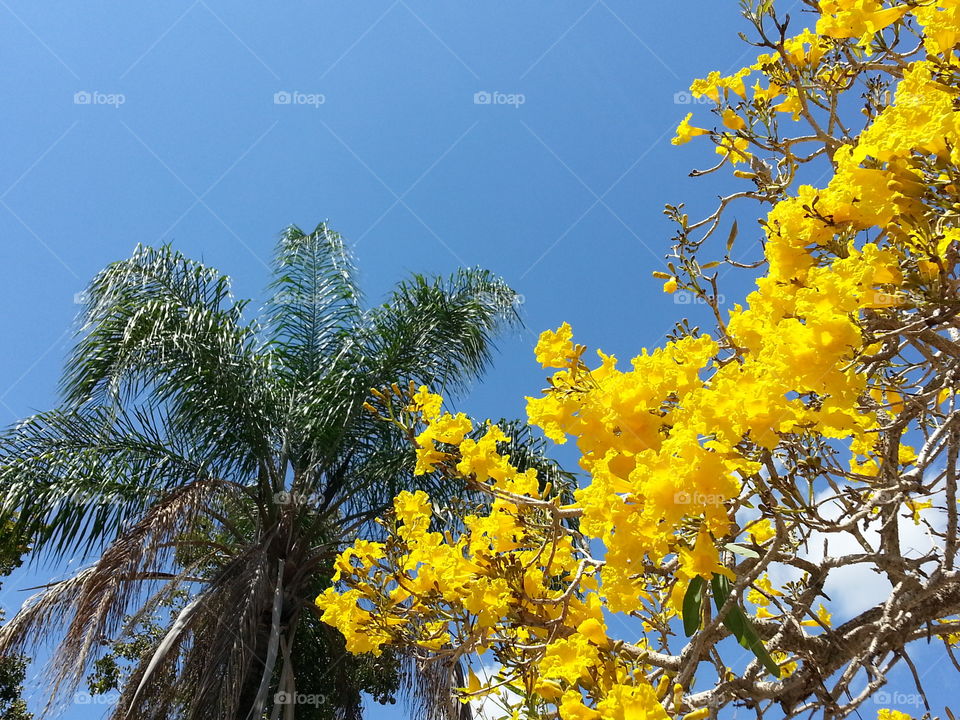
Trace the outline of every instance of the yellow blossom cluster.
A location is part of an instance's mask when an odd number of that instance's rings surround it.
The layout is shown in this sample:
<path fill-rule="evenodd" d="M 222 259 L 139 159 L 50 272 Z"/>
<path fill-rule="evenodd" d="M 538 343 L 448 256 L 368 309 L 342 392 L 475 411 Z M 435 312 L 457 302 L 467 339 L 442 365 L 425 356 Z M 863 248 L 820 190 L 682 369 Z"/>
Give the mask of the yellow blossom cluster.
<path fill-rule="evenodd" d="M 858 38 L 861 45 L 867 45 L 875 34 L 902 18 L 910 8 L 905 4 L 895 4 L 886 7 L 881 0 L 821 0 L 820 5 L 821 14 L 816 30 L 818 34 L 834 38 Z"/>
<path fill-rule="evenodd" d="M 656 691 L 644 678 L 642 665 L 612 654 L 595 573 L 596 566 L 577 545 L 577 534 L 553 522 L 547 508 L 559 510 L 556 501 L 547 499 L 548 488 L 540 490 L 536 470 L 518 471 L 497 446 L 509 440 L 497 425 L 488 425 L 478 439 L 466 438 L 458 417 L 439 410 L 440 397 L 420 388 L 409 408 L 418 413 L 426 426 L 416 437 L 419 473 L 427 466 L 451 460 L 457 472 L 485 485 L 494 497 L 486 513 L 464 516 L 458 538 L 433 530 L 430 498 L 422 491 L 402 493 L 396 497 L 386 542 L 360 541 L 337 557 L 335 581 L 345 581 L 352 588 L 344 592 L 331 587 L 316 600 L 324 620 L 343 632 L 350 652 L 380 652 L 383 644 L 400 643 L 430 652 L 457 645 L 482 654 L 491 649 L 506 668 L 537 668 L 513 678 L 531 695 L 556 704 L 568 718 L 631 717 L 666 718 Z M 563 341 L 551 347 L 552 336 L 542 343 L 543 358 L 557 361 L 569 348 Z M 694 557 L 705 572 L 710 567 Z M 596 707 L 584 704 L 591 697 Z"/>
<path fill-rule="evenodd" d="M 674 685 L 674 666 L 650 662 L 651 652 L 666 652 L 678 618 L 690 623 L 689 602 L 708 583 L 719 608 L 726 599 L 723 583 L 740 581 L 731 554 L 745 550 L 772 556 L 795 541 L 781 514 L 745 518 L 738 511 L 768 502 L 774 455 L 798 438 L 844 460 L 836 474 L 869 490 L 884 467 L 909 468 L 918 456 L 904 443 L 891 452 L 879 439 L 889 418 L 903 412 L 910 400 L 870 364 L 887 346 L 875 328 L 942 297 L 958 258 L 960 157 L 960 2 L 886 3 L 875 0 L 821 0 L 816 28 L 785 39 L 755 64 L 727 78 L 713 72 L 690 89 L 715 101 L 724 129 L 712 132 L 681 121 L 675 145 L 709 134 L 726 160 L 747 164 L 770 144 L 753 130 L 774 112 L 815 120 L 818 87 L 841 86 L 850 77 L 838 48 L 861 54 L 891 27 L 917 32 L 922 51 L 895 71 L 896 91 L 861 132 L 822 143 L 833 177 L 823 186 L 781 187 L 763 221 L 765 271 L 750 294 L 721 319 L 716 335 L 686 332 L 653 351 L 643 350 L 624 367 L 603 351 L 589 364 L 568 323 L 541 335 L 535 349 L 536 362 L 553 371 L 543 396 L 527 398 L 527 419 L 556 444 L 574 440 L 586 480 L 565 506 L 528 470 L 521 473 L 503 450 L 509 439 L 498 425 L 475 426 L 467 416 L 442 411 L 442 399 L 423 387 L 409 399 L 417 474 L 438 473 L 458 477 L 490 498 L 485 510 L 465 516 L 454 532 L 440 532 L 427 494 L 406 492 L 397 497 L 383 543 L 359 541 L 337 559 L 338 584 L 316 600 L 325 621 L 342 631 L 352 652 L 378 651 L 390 643 L 458 657 L 491 652 L 502 669 L 495 683 L 523 696 L 523 707 L 567 719 L 706 717 L 705 709 L 686 700 L 691 674 Z M 786 590 L 758 569 L 741 586 L 757 622 L 776 622 Z M 631 615 L 645 631 L 632 645 L 611 639 L 604 612 Z M 831 627 L 831 612 L 821 603 L 798 623 L 809 634 Z M 775 648 L 771 660 L 784 677 L 798 671 L 797 658 Z M 930 501 L 908 499 L 902 505 L 916 523 Z M 664 276 L 666 293 L 679 289 L 677 273 Z M 477 697 L 492 689 L 465 687 L 465 697 Z M 748 89 L 746 79 L 756 72 L 767 80 Z M 934 389 L 938 403 L 953 398 L 953 391 Z M 741 626 L 742 642 L 763 655 Z M 696 603 L 692 630 L 699 629 L 701 606 Z M 881 711 L 881 720 L 900 718 L 901 713 Z"/>

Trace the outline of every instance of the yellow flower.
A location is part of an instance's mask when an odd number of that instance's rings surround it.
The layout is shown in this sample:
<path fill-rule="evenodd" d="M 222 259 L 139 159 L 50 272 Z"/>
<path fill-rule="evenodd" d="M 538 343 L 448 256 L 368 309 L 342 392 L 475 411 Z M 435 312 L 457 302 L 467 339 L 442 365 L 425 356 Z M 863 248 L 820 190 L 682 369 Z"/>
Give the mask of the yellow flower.
<path fill-rule="evenodd" d="M 605 628 L 601 622 L 595 618 L 589 618 L 581 622 L 577 627 L 577 632 L 585 637 L 599 647 L 606 647 L 609 643 Z"/>
<path fill-rule="evenodd" d="M 496 443 L 510 441 L 498 426 L 491 425 L 484 436 L 477 441 L 466 439 L 460 444 L 461 459 L 457 465 L 457 471 L 466 477 L 473 475 L 478 481 L 483 482 L 491 478 L 501 482 L 516 473 L 516 469 L 508 463 L 509 457 L 499 455 L 496 448 Z"/>
<path fill-rule="evenodd" d="M 403 491 L 397 495 L 394 501 L 394 510 L 398 520 L 409 526 L 420 524 L 424 517 L 429 518 L 432 513 L 429 497 L 421 489 L 414 492 Z"/>
<path fill-rule="evenodd" d="M 448 444 L 457 445 L 461 443 L 465 435 L 472 430 L 472 424 L 469 418 L 463 413 L 458 413 L 454 416 L 449 413 L 445 413 L 432 422 L 427 429 L 417 438 L 418 442 L 429 439 Z"/>
<path fill-rule="evenodd" d="M 789 660 L 789 656 L 785 653 L 780 651 L 773 651 L 771 654 L 772 659 L 778 664 L 784 677 L 787 677 L 793 674 L 796 670 L 798 666 L 797 662 L 793 660 Z"/>
<path fill-rule="evenodd" d="M 719 103 L 719 92 L 718 87 L 721 82 L 721 77 L 719 71 L 713 71 L 704 79 L 698 79 L 693 82 L 690 87 L 691 94 L 697 98 L 707 96 L 716 103 Z M 692 115 L 687 115 L 687 120 Z"/>
<path fill-rule="evenodd" d="M 544 367 L 555 368 L 543 397 L 527 398 L 527 419 L 557 443 L 573 438 L 584 480 L 555 510 L 535 471 L 520 472 L 496 447 L 507 439 L 495 425 L 477 439 L 467 416 L 443 413 L 441 398 L 420 387 L 409 406 L 425 423 L 416 440 L 416 473 L 441 470 L 444 479 L 481 481 L 493 495 L 487 510 L 466 517 L 458 530 L 431 533 L 431 501 L 423 492 L 400 494 L 385 544 L 357 542 L 333 563 L 338 585 L 316 599 L 324 620 L 344 633 L 349 650 L 378 652 L 383 643 L 494 652 L 521 686 L 533 690 L 538 709 L 564 720 L 666 720 L 662 699 L 674 680 L 664 674 L 661 695 L 647 683 L 649 668 L 623 655 L 606 634 L 605 613 L 633 613 L 651 634 L 679 615 L 691 579 L 734 574 L 721 563 L 717 537 L 769 545 L 775 536 L 774 516 L 749 479 L 766 474 L 757 457 L 783 458 L 791 466 L 798 437 L 846 456 L 851 487 L 867 493 L 889 460 L 878 438 L 884 422 L 931 395 L 880 381 L 885 372 L 864 372 L 862 360 L 885 349 L 870 327 L 874 318 L 902 325 L 907 312 L 942 300 L 954 275 L 960 229 L 950 227 L 957 206 L 954 167 L 960 163 L 955 78 L 947 74 L 960 33 L 960 2 L 911 3 L 875 0 L 820 0 L 819 35 L 807 30 L 784 41 L 784 56 L 769 53 L 730 77 L 714 72 L 690 86 L 694 97 L 708 97 L 719 107 L 723 125 L 711 132 L 691 125 L 692 112 L 680 123 L 674 145 L 708 133 L 724 160 L 741 163 L 734 176 L 758 180 L 765 175 L 752 159 L 748 116 L 775 137 L 784 137 L 782 112 L 801 120 L 805 97 L 818 114 L 816 97 L 856 85 L 861 49 L 909 13 L 927 52 L 950 57 L 909 57 L 891 101 L 869 116 L 866 129 L 831 149 L 833 176 L 824 186 L 784 184 L 761 224 L 765 269 L 744 301 L 732 308 L 721 337 L 682 337 L 637 354 L 626 368 L 605 354 L 589 368 L 568 324 L 540 335 L 535 356 Z M 755 618 L 781 621 L 777 588 L 763 575 L 746 592 Z M 578 530 L 605 561 L 599 568 L 584 562 L 588 552 L 549 520 L 556 511 L 579 516 Z M 791 179 L 800 156 L 790 157 L 761 137 L 758 143 L 781 178 Z M 734 497 L 763 513 L 742 528 L 731 512 Z M 894 459 L 899 468 L 919 462 L 915 450 L 902 443 Z M 822 602 L 804 626 L 829 626 L 833 618 Z M 906 500 L 907 514 L 921 523 L 929 498 Z M 796 656 L 770 650 L 786 675 L 798 668 Z M 672 577 L 651 579 L 648 567 L 670 568 L 675 554 L 677 569 Z M 681 287 L 672 272 L 656 274 L 668 294 Z M 678 685 L 669 706 L 679 718 L 686 688 Z M 817 466 L 811 458 L 809 470 L 842 475 L 833 464 Z M 879 720 L 909 720 L 906 714 L 883 710 Z M 745 79 L 757 72 L 748 107 Z M 951 399 L 947 388 L 936 401 Z"/>
<path fill-rule="evenodd" d="M 920 525 L 921 520 L 921 516 L 920 512 L 925 509 L 929 509 L 933 507 L 932 501 L 907 500 L 904 504 L 912 513 L 912 519 L 916 525 Z"/>
<path fill-rule="evenodd" d="M 414 469 L 414 475 L 418 476 L 434 472 L 435 466 L 443 461 L 448 457 L 447 453 L 437 450 L 431 441 L 426 445 L 417 448 L 415 453 L 416 457 L 416 463 Z"/>
<path fill-rule="evenodd" d="M 808 619 L 801 622 L 801 625 L 813 627 L 821 627 L 820 623 L 822 623 L 829 627 L 832 620 L 832 615 L 821 602 L 816 613 L 816 615 L 820 622 L 814 619 Z"/>
<path fill-rule="evenodd" d="M 732 130 L 740 130 L 746 127 L 746 123 L 732 108 L 728 108 L 723 111 L 722 118 L 723 124 Z"/>
<path fill-rule="evenodd" d="M 934 280 L 940 275 L 940 266 L 935 262 L 926 259 L 917 261 L 918 270 L 922 277 L 928 280 Z"/>
<path fill-rule="evenodd" d="M 529 424 L 539 427 L 549 439 L 558 444 L 564 444 L 567 439 L 564 429 L 569 415 L 569 409 L 567 405 L 559 400 L 555 394 L 549 394 L 542 398 L 527 397 L 526 412 Z"/>
<path fill-rule="evenodd" d="M 859 44 L 866 46 L 870 43 L 874 35 L 901 18 L 911 9 L 906 5 L 889 8 L 884 8 L 879 0 L 821 0 L 820 5 L 821 17 L 817 23 L 816 30 L 818 34 L 836 38 L 859 38 Z"/>
<path fill-rule="evenodd" d="M 745 531 L 757 544 L 762 545 L 775 536 L 776 532 L 769 518 L 763 518 L 750 524 Z"/>
<path fill-rule="evenodd" d="M 752 603 L 762 607 L 767 606 L 770 602 L 770 597 L 780 596 L 783 594 L 778 590 L 772 587 L 772 583 L 768 576 L 764 575 L 756 579 L 753 584 L 755 587 L 750 589 L 747 595 L 747 600 Z"/>
<path fill-rule="evenodd" d="M 559 708 L 560 716 L 561 720 L 600 720 L 602 716 L 599 712 L 586 706 L 583 702 L 583 698 L 580 692 L 570 690 L 564 693 Z"/>
<path fill-rule="evenodd" d="M 898 710 L 882 708 L 878 710 L 878 714 L 877 716 L 878 720 L 912 720 L 912 717 L 908 714 Z"/>
<path fill-rule="evenodd" d="M 412 398 L 412 402 L 408 409 L 412 411 L 420 412 L 424 420 L 429 422 L 435 419 L 439 416 L 442 402 L 442 396 L 431 393 L 426 386 L 420 386 Z"/>
<path fill-rule="evenodd" d="M 565 322 L 555 331 L 544 331 L 540 336 L 535 351 L 537 361 L 544 367 L 562 368 L 567 366 L 574 355 L 574 349 L 572 341 L 572 330 L 569 324 Z"/>
<path fill-rule="evenodd" d="M 747 149 L 751 143 L 746 138 L 732 135 L 728 133 L 724 133 L 720 141 L 715 149 L 716 153 L 728 157 L 733 163 L 748 162 L 753 155 Z"/>
<path fill-rule="evenodd" d="M 678 126 L 675 137 L 670 141 L 674 145 L 681 145 L 690 141 L 693 137 L 702 135 L 709 134 L 709 130 L 704 129 L 691 126 L 689 121 L 692 117 L 692 113 L 688 113 Z"/>
<path fill-rule="evenodd" d="M 731 580 L 735 580 L 735 576 L 730 569 L 720 564 L 719 559 L 719 554 L 713 540 L 705 529 L 701 527 L 693 549 L 682 548 L 679 553 L 681 571 L 686 577 L 700 576 L 707 580 L 711 579 L 714 574 L 721 574 L 726 576 Z"/>
<path fill-rule="evenodd" d="M 553 641 L 548 646 L 539 667 L 540 676 L 544 678 L 564 681 L 571 684 L 576 683 L 591 668 L 599 663 L 598 649 L 593 645 L 589 643 L 586 637 L 579 635 L 572 635 L 567 638 Z"/>
<path fill-rule="evenodd" d="M 605 720 L 668 720 L 668 716 L 651 685 L 643 683 L 630 685 L 616 684 L 608 691 L 604 700 L 597 704 L 597 708 Z"/>

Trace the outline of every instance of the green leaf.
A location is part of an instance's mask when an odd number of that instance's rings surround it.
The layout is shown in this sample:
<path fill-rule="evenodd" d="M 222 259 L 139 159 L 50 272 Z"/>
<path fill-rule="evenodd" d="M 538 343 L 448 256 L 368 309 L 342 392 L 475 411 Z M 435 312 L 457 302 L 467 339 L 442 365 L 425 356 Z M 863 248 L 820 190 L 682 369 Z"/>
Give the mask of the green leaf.
<path fill-rule="evenodd" d="M 729 543 L 724 546 L 728 550 L 739 555 L 746 557 L 759 559 L 760 557 L 759 553 L 747 547 L 733 543 Z"/>
<path fill-rule="evenodd" d="M 744 628 L 744 634 L 739 643 L 746 648 L 751 650 L 761 663 L 774 677 L 779 678 L 781 674 L 780 668 L 767 651 L 762 640 L 754 626 L 747 617 L 741 608 L 738 606 L 730 611 L 739 615 Z"/>
<path fill-rule="evenodd" d="M 720 611 L 730 595 L 730 585 L 729 580 L 726 576 L 718 574 L 713 574 L 711 581 L 712 593 L 717 610 Z M 723 618 L 723 624 L 742 645 L 743 643 L 743 638 L 746 631 L 742 619 L 742 612 L 739 616 L 735 613 L 731 611 Z"/>
<path fill-rule="evenodd" d="M 734 605 L 723 619 L 723 624 L 738 641 L 740 645 L 752 651 L 763 666 L 776 678 L 781 677 L 780 668 L 767 651 L 759 634 L 742 609 L 738 605 Z M 714 601 L 718 611 L 722 608 L 730 594 L 731 589 L 729 580 L 726 576 L 714 574 L 711 580 Z"/>
<path fill-rule="evenodd" d="M 688 637 L 692 636 L 699 628 L 701 623 L 701 612 L 704 584 L 704 579 L 698 575 L 690 581 L 684 596 L 682 606 L 682 616 L 685 635 Z"/>

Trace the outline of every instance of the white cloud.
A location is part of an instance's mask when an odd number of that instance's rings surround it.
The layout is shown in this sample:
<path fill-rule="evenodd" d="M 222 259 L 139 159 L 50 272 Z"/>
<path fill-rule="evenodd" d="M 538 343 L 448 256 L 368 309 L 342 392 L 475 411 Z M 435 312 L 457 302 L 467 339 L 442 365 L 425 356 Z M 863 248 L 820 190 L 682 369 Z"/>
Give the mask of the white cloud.
<path fill-rule="evenodd" d="M 882 602 L 889 597 L 892 587 L 885 575 L 876 571 L 873 563 L 859 563 L 836 568 L 830 572 L 824 585 L 824 593 L 831 599 L 823 603 L 836 615 L 835 624 L 842 622 Z M 863 543 L 852 533 L 812 533 L 809 542 L 798 551 L 799 557 L 815 564 L 821 564 L 825 557 L 838 558 L 877 550 L 880 546 L 880 520 L 875 517 L 868 522 L 861 523 L 859 529 Z M 942 547 L 942 540 L 931 536 L 928 528 L 922 523 L 918 525 L 909 517 L 904 517 L 908 511 L 903 507 L 897 515 L 901 551 L 904 557 L 920 557 L 933 549 Z M 927 498 L 933 501 L 934 508 L 922 510 L 921 517 L 940 533 L 945 526 L 944 495 L 942 491 Z M 794 567 L 777 564 L 771 567 L 770 575 L 773 582 L 781 585 L 789 581 L 799 579 L 802 573 Z M 845 513 L 839 502 L 828 502 L 821 507 L 821 515 L 827 520 L 840 520 Z M 818 495 L 817 501 L 822 502 L 834 493 L 831 489 Z"/>

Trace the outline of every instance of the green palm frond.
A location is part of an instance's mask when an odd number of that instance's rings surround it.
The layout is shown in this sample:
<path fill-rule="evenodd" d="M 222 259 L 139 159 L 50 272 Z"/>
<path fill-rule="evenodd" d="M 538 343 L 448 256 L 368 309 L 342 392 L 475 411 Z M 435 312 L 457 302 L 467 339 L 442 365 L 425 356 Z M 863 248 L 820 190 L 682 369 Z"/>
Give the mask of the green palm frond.
<path fill-rule="evenodd" d="M 366 427 L 363 423 L 366 414 L 362 406 L 369 396 L 370 388 L 375 386 L 369 373 L 365 370 L 359 346 L 345 350 L 340 358 L 330 362 L 326 372 L 310 380 L 293 399 L 288 410 L 285 435 L 287 458 L 297 473 L 306 473 L 336 464 L 338 455 L 356 438 L 365 435 Z"/>
<path fill-rule="evenodd" d="M 106 546 L 94 563 L 66 580 L 53 583 L 28 601 L 24 607 L 0 632 L 0 654 L 30 646 L 52 630 L 65 627 L 64 635 L 50 663 L 52 698 L 60 691 L 70 692 L 75 688 L 99 652 L 102 640 L 120 632 L 132 603 L 145 602 L 158 584 L 194 581 L 186 567 L 172 573 L 170 562 L 176 539 L 195 523 L 196 517 L 223 503 L 219 496 L 237 492 L 232 484 L 211 480 L 203 480 L 181 487 L 157 500 L 139 521 L 128 527 Z"/>
<path fill-rule="evenodd" d="M 518 323 L 517 294 L 501 279 L 484 270 L 462 269 L 447 278 L 428 278 L 418 274 L 399 284 L 385 304 L 372 310 L 366 318 L 366 336 L 370 344 L 368 359 L 380 385 L 403 378 L 426 384 L 436 390 L 454 393 L 463 389 L 486 369 L 494 348 L 493 337 L 506 326 Z"/>
<path fill-rule="evenodd" d="M 268 456 L 276 415 L 268 356 L 258 352 L 257 327 L 243 322 L 244 303 L 232 302 L 227 278 L 167 247 L 158 249 L 138 248 L 130 259 L 112 265 L 98 275 L 91 284 L 78 342 L 69 360 L 62 385 L 66 406 L 81 407 L 86 404 L 119 405 L 132 402 L 145 393 L 153 405 L 165 407 L 170 421 L 183 433 L 192 433 L 205 443 L 219 443 L 225 452 L 261 458 Z"/>
<path fill-rule="evenodd" d="M 290 412 L 288 443 L 294 465 L 305 467 L 331 462 L 328 450 L 361 442 L 369 435 L 371 426 L 362 407 L 372 387 L 411 380 L 455 393 L 483 374 L 494 349 L 493 337 L 510 325 L 518 324 L 517 295 L 502 280 L 483 270 L 461 270 L 447 278 L 429 278 L 419 275 L 399 284 L 385 303 L 368 311 L 328 364 L 323 374 L 315 376 L 299 395 Z"/>
<path fill-rule="evenodd" d="M 266 322 L 274 351 L 281 361 L 283 370 L 290 373 L 299 384 L 321 372 L 338 354 L 339 347 L 351 334 L 360 317 L 360 291 L 356 283 L 354 263 L 340 235 L 323 223 L 308 235 L 295 226 L 289 227 L 281 236 L 274 259 L 274 280 L 271 287 L 273 294 L 266 308 Z"/>
<path fill-rule="evenodd" d="M 148 370 L 140 364 L 148 349 L 135 339 L 156 339 L 145 335 L 152 330 L 157 333 L 164 325 L 157 312 L 144 313 L 145 307 L 166 307 L 169 314 L 183 316 L 191 310 L 203 310 L 210 314 L 232 315 L 234 325 L 242 308 L 231 301 L 229 279 L 213 269 L 186 258 L 168 246 L 157 248 L 137 246 L 129 259 L 112 263 L 93 279 L 85 294 L 85 303 L 81 316 L 81 336 L 67 365 L 62 387 L 66 403 L 72 405 L 117 397 L 124 388 L 136 390 L 136 379 Z M 141 314 L 153 315 L 152 328 L 140 319 Z M 176 318 L 167 316 L 168 324 Z"/>
<path fill-rule="evenodd" d="M 166 427 L 162 418 L 148 410 L 84 406 L 78 409 L 59 409 L 36 415 L 0 435 L 0 519 L 13 522 L 14 533 L 31 538 L 35 551 L 59 557 L 71 552 L 87 552 L 116 537 L 124 526 L 136 520 L 165 493 L 193 481 L 217 478 L 228 478 L 236 474 L 231 458 L 219 458 L 203 447 L 186 443 Z"/>

